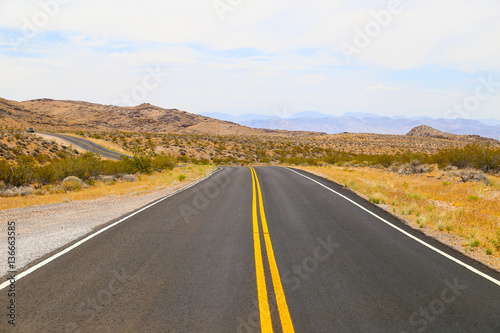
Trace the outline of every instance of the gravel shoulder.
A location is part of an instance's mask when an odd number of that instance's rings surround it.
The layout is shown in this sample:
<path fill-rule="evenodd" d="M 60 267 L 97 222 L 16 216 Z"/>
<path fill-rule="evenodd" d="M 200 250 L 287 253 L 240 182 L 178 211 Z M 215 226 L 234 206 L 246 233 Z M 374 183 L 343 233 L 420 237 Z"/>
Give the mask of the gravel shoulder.
<path fill-rule="evenodd" d="M 198 180 L 188 183 L 183 183 L 165 189 L 138 195 L 131 195 L 111 196 L 90 200 L 75 201 L 24 208 L 19 208 L 0 211 L 0 221 L 2 221 L 0 228 L 0 248 L 5 250 L 0 251 L 0 277 L 6 275 L 8 270 L 7 263 L 7 222 L 16 221 L 16 269 L 20 270 L 34 261 L 71 242 L 89 233 L 100 226 L 156 200 L 188 186 Z"/>

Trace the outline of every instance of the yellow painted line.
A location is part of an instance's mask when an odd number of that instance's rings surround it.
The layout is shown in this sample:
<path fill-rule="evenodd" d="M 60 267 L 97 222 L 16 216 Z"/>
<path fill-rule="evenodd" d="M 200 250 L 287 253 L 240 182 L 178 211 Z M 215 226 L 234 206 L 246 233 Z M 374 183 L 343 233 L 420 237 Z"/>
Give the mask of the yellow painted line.
<path fill-rule="evenodd" d="M 269 233 L 263 203 L 262 194 L 258 177 L 254 168 L 252 168 L 253 173 L 254 173 L 258 191 L 260 211 L 260 215 L 263 228 L 267 254 L 270 267 L 273 284 L 279 313 L 283 332 L 286 333 L 293 333 L 294 331 L 293 325 L 286 300 L 280 277 L 279 272 L 275 258 L 270 236 Z"/>
<path fill-rule="evenodd" d="M 270 310 L 269 306 L 267 290 L 262 257 L 260 239 L 258 222 L 257 211 L 257 206 L 256 199 L 257 201 L 255 178 L 252 171 L 252 182 L 253 196 L 252 207 L 253 229 L 255 259 L 258 300 L 260 316 L 261 330 L 263 332 L 273 332 Z"/>
<path fill-rule="evenodd" d="M 58 135 L 63 136 L 69 137 L 83 144 L 88 147 L 92 148 L 106 154 L 118 156 L 122 156 L 120 154 L 112 152 L 104 151 L 98 148 L 92 146 L 83 141 L 80 140 L 76 137 L 70 135 L 60 134 Z"/>

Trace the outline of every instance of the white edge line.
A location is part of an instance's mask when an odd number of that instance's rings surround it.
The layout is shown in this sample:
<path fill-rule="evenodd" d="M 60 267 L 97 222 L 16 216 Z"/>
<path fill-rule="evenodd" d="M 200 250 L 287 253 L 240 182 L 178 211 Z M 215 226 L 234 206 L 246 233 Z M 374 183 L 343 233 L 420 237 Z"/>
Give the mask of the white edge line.
<path fill-rule="evenodd" d="M 133 216 L 157 204 L 166 199 L 171 197 L 192 187 L 196 185 L 210 177 L 214 174 L 223 169 L 219 168 L 205 177 L 194 183 L 188 186 L 178 190 L 162 198 L 123 218 L 101 229 L 70 246 L 46 259 L 15 276 L 16 281 L 31 273 L 47 264 L 61 256 L 67 253 L 91 239 L 103 232 L 121 223 Z M 11 284 L 9 279 L 1 284 L 0 285 L 0 290 L 5 288 Z"/>
<path fill-rule="evenodd" d="M 497 285 L 500 286 L 500 281 L 499 281 L 492 277 L 463 262 L 444 252 L 416 237 L 404 230 L 400 228 L 381 217 L 347 197 L 313 179 L 298 172 L 290 168 L 287 167 L 285 168 L 295 173 L 316 183 L 343 198 L 367 212 L 388 225 L 409 237 L 425 246 L 460 265 L 477 274 Z"/>

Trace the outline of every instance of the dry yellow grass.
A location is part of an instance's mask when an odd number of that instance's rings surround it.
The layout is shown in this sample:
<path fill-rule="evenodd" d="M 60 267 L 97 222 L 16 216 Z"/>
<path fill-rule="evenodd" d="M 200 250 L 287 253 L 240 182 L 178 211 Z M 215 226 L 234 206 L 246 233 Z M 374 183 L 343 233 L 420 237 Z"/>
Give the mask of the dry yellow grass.
<path fill-rule="evenodd" d="M 119 181 L 112 185 L 108 185 L 102 182 L 98 182 L 89 188 L 85 188 L 79 191 L 69 192 L 62 191 L 55 193 L 40 195 L 33 195 L 22 197 L 21 196 L 6 198 L 0 198 L 0 210 L 28 207 L 42 205 L 65 202 L 83 200 L 95 199 L 108 196 L 131 195 L 139 194 L 170 187 L 181 182 L 189 182 L 200 178 L 215 170 L 215 166 L 188 165 L 187 167 L 179 168 L 170 171 L 166 170 L 160 173 L 156 172 L 149 175 L 139 175 L 137 181 L 133 182 Z M 185 175 L 184 179 L 180 180 L 180 175 Z"/>
<path fill-rule="evenodd" d="M 500 268 L 500 214 L 500 177 L 488 176 L 491 182 L 488 186 L 481 182 L 458 183 L 444 177 L 440 171 L 416 175 L 401 175 L 382 170 L 367 168 L 349 168 L 330 166 L 323 167 L 300 167 L 305 170 L 325 177 L 349 188 L 363 195 L 372 202 L 378 204 L 395 215 L 406 220 L 411 226 L 421 229 L 435 237 L 475 257 L 480 256 L 487 263 L 498 269 Z"/>

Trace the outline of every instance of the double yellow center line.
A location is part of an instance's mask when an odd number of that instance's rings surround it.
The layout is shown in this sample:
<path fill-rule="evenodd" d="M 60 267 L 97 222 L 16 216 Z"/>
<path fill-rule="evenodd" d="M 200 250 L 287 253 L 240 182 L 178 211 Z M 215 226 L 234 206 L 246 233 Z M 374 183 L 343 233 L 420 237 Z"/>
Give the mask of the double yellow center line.
<path fill-rule="evenodd" d="M 252 175 L 253 198 L 252 203 L 253 231 L 255 258 L 256 275 L 258 295 L 261 329 L 262 332 L 273 332 L 273 329 L 264 269 L 262 254 L 257 205 L 257 198 L 260 210 L 260 216 L 266 251 L 274 289 L 279 314 L 283 333 L 294 332 L 294 330 L 276 262 L 265 215 L 260 184 L 255 169 L 250 167 Z"/>

